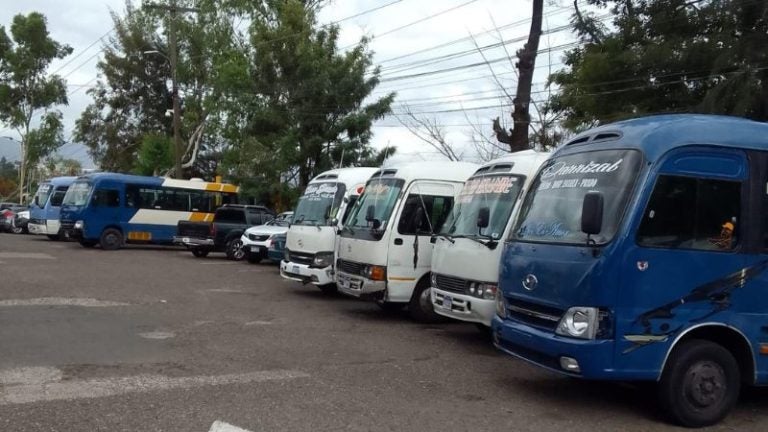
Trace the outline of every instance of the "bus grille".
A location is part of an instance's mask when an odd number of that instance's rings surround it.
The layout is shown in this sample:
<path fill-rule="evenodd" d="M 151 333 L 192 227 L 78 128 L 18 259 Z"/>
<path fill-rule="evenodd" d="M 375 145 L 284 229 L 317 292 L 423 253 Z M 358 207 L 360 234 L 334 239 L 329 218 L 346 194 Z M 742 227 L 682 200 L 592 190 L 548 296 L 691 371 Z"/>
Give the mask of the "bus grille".
<path fill-rule="evenodd" d="M 523 301 L 518 299 L 511 299 L 507 298 L 508 306 L 508 312 L 510 318 L 528 325 L 548 330 L 554 331 L 556 328 L 564 312 L 559 309 L 551 307 Z"/>
<path fill-rule="evenodd" d="M 444 275 L 436 273 L 436 288 L 441 290 L 448 291 L 461 294 L 465 293 L 465 291 L 469 283 L 467 280 L 459 278 Z"/>
<path fill-rule="evenodd" d="M 289 257 L 289 261 L 298 264 L 307 265 L 311 265 L 314 260 L 314 254 L 309 253 L 305 253 L 290 251 Z"/>
<path fill-rule="evenodd" d="M 361 263 L 354 262 L 341 259 L 337 260 L 337 269 L 346 273 L 351 274 L 358 275 L 362 275 L 365 265 Z"/>

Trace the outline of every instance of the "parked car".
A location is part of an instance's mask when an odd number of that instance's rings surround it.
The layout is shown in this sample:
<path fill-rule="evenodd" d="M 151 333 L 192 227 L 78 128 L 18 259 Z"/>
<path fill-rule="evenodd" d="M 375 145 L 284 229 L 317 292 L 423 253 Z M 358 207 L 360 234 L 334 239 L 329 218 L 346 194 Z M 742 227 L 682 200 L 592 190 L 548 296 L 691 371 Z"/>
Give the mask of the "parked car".
<path fill-rule="evenodd" d="M 177 225 L 177 234 L 173 239 L 174 244 L 184 245 L 197 257 L 205 257 L 211 252 L 225 252 L 228 259 L 237 260 L 243 259 L 245 255 L 241 238 L 246 229 L 252 226 L 261 225 L 275 218 L 275 212 L 263 206 L 253 205 L 246 205 L 228 204 L 217 209 L 214 215 L 213 222 L 197 222 L 180 220 Z"/>
<path fill-rule="evenodd" d="M 278 217 L 262 225 L 255 226 L 247 229 L 242 235 L 241 240 L 246 257 L 249 263 L 258 263 L 263 259 L 268 259 L 268 251 L 277 235 L 283 235 L 287 234 L 291 221 L 292 212 L 289 214 L 281 213 Z M 276 261 L 282 260 L 282 251 L 280 256 Z"/>
<path fill-rule="evenodd" d="M 267 257 L 272 261 L 278 263 L 282 260 L 284 256 L 284 252 L 286 243 L 287 233 L 283 234 L 278 234 L 274 236 L 272 241 L 267 251 Z"/>
<path fill-rule="evenodd" d="M 10 203 L 3 203 L 4 208 L 0 209 L 0 231 L 5 232 L 9 232 L 19 234 L 27 232 L 26 229 L 29 219 L 29 212 L 26 207 L 18 204 Z"/>

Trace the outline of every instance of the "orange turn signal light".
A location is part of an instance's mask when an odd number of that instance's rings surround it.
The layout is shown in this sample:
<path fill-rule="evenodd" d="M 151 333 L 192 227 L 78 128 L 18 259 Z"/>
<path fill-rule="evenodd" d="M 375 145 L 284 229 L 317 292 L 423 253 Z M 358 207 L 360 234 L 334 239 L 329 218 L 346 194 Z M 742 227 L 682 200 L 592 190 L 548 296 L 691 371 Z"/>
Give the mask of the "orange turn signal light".
<path fill-rule="evenodd" d="M 761 355 L 768 355 L 768 344 L 764 343 L 762 344 L 760 344 L 760 346 L 759 351 Z"/>
<path fill-rule="evenodd" d="M 376 281 L 381 281 L 385 280 L 386 276 L 386 272 L 384 267 L 380 266 L 371 266 L 370 271 L 370 279 Z"/>

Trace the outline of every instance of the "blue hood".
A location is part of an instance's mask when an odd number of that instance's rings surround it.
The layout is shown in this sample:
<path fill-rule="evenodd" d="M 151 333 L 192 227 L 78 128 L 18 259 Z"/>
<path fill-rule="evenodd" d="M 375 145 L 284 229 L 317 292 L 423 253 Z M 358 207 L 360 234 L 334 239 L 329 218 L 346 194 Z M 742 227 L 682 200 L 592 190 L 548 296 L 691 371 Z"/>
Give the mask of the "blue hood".
<path fill-rule="evenodd" d="M 592 248 L 580 246 L 572 246 L 526 243 L 506 243 L 502 254 L 499 287 L 507 298 L 516 299 L 552 307 L 563 310 L 573 306 L 598 306 L 611 304 L 611 298 L 618 290 L 618 286 L 604 287 L 591 282 L 599 279 L 604 283 L 605 279 L 602 274 L 605 267 L 605 260 L 602 253 L 595 258 Z M 534 275 L 536 282 L 530 291 L 523 286 L 523 282 L 530 275 Z"/>

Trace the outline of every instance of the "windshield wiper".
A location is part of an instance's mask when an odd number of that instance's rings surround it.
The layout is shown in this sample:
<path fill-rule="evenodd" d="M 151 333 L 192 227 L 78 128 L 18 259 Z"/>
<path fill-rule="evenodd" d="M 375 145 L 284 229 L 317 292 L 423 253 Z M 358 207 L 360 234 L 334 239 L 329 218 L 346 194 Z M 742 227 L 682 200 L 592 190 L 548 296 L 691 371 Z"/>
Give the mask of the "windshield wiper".
<path fill-rule="evenodd" d="M 498 243 L 498 242 L 491 237 L 486 235 L 479 234 L 475 236 L 465 235 L 457 235 L 452 238 L 466 238 L 470 240 L 474 241 L 487 247 L 490 249 L 494 249 Z M 487 241 L 482 240 L 486 239 Z"/>
<path fill-rule="evenodd" d="M 443 238 L 453 244 L 454 243 L 455 243 L 454 237 L 449 234 L 445 233 L 440 233 L 432 235 L 437 238 Z"/>

